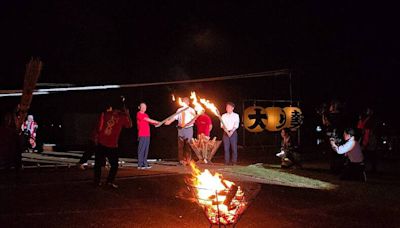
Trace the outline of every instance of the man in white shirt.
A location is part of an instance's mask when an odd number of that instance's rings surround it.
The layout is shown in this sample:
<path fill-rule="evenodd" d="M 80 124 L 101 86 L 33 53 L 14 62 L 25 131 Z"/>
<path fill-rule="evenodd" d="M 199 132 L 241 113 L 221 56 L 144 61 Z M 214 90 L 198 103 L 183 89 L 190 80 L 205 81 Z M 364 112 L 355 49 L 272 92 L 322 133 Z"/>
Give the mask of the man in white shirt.
<path fill-rule="evenodd" d="M 224 151 L 225 159 L 225 165 L 229 165 L 231 164 L 235 165 L 237 162 L 237 155 L 238 157 L 237 149 L 237 145 L 238 137 L 237 130 L 239 126 L 240 121 L 239 116 L 238 114 L 233 112 L 233 111 L 235 107 L 234 103 L 230 102 L 229 101 L 226 105 L 226 113 L 222 115 L 221 120 L 221 127 L 224 131 L 223 136 Z M 232 160 L 231 162 L 230 155 L 230 149 L 232 149 Z"/>
<path fill-rule="evenodd" d="M 166 121 L 165 125 L 169 125 L 176 120 L 179 122 L 177 126 L 178 130 L 178 157 L 180 164 L 187 165 L 191 159 L 191 149 L 189 143 L 191 139 L 192 141 L 193 135 L 193 130 L 194 120 L 196 113 L 193 108 L 189 107 L 190 101 L 188 97 L 183 97 L 182 101 L 185 105 L 177 110 L 177 113 L 183 109 L 188 108 L 182 112 L 178 115 L 173 118 Z"/>
<path fill-rule="evenodd" d="M 347 128 L 349 129 L 345 129 L 343 136 L 346 142 L 341 146 L 336 145 L 334 140 L 331 140 L 331 144 L 333 149 L 339 154 L 345 154 L 349 160 L 346 167 L 341 176 L 341 179 L 348 180 L 360 180 L 366 181 L 366 176 L 363 162 L 364 158 L 360 144 L 354 138 L 355 131 L 351 128 Z"/>

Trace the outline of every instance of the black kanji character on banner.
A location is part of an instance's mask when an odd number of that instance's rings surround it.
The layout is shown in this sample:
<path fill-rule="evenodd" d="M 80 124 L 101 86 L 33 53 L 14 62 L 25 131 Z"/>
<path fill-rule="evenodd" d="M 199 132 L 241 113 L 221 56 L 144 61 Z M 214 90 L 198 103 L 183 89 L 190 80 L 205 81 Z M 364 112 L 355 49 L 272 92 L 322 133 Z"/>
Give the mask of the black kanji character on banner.
<path fill-rule="evenodd" d="M 279 125 L 276 126 L 277 129 L 279 129 L 283 127 L 286 123 L 286 116 L 283 112 L 283 114 L 280 114 Z"/>
<path fill-rule="evenodd" d="M 264 109 L 255 108 L 255 114 L 249 114 L 248 116 L 250 120 L 255 119 L 255 121 L 253 125 L 248 127 L 249 129 L 253 129 L 259 126 L 263 129 L 266 127 L 262 120 L 263 119 L 267 119 L 267 115 L 265 114 L 261 114 L 261 111 Z"/>
<path fill-rule="evenodd" d="M 300 126 L 303 122 L 303 117 L 301 113 L 302 112 L 300 112 L 296 110 L 295 110 L 291 112 L 292 119 L 290 128 L 296 128 Z"/>

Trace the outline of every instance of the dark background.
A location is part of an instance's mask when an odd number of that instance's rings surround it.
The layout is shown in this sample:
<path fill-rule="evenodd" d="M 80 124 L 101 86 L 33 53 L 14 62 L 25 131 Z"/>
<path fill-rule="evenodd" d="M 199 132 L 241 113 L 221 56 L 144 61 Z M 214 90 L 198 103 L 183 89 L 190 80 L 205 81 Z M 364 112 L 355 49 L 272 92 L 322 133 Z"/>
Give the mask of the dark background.
<path fill-rule="evenodd" d="M 39 83 L 68 83 L 79 85 L 119 84 L 179 80 L 258 72 L 286 68 L 292 70 L 293 100 L 300 100 L 306 119 L 303 132 L 311 132 L 318 119 L 313 110 L 323 102 L 336 98 L 345 102 L 350 118 L 354 119 L 367 106 L 372 106 L 379 118 L 387 122 L 393 129 L 400 125 L 396 114 L 397 94 L 397 67 L 400 60 L 397 27 L 398 15 L 394 4 L 338 1 L 333 2 L 315 1 L 294 2 L 290 1 L 153 1 L 28 1 L 0 1 L 0 12 L 1 39 L 0 46 L 0 89 L 21 89 L 25 65 L 32 56 L 38 56 L 45 63 Z M 48 95 L 34 96 L 32 111 L 41 125 L 69 125 L 65 118 L 80 113 L 87 116 L 101 111 L 105 102 L 110 96 L 127 95 L 128 106 L 134 109 L 140 100 L 149 102 L 149 115 L 162 119 L 176 109 L 169 96 L 173 92 L 184 96 L 191 90 L 195 90 L 215 101 L 222 112 L 224 102 L 232 100 L 238 104 L 244 99 L 268 99 L 289 98 L 287 77 L 271 78 L 164 86 L 91 92 L 71 92 Z M 0 98 L 1 105 L 5 109 L 18 103 L 16 98 Z M 152 133 L 158 134 L 158 129 Z"/>

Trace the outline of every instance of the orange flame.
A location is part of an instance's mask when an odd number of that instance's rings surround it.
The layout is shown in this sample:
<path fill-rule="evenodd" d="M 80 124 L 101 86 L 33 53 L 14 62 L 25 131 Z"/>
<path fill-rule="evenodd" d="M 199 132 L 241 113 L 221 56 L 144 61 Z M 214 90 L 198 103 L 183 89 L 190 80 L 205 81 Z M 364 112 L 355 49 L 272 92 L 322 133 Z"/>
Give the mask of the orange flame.
<path fill-rule="evenodd" d="M 221 118 L 220 113 L 214 104 L 210 102 L 210 101 L 203 98 L 202 99 L 201 97 L 200 102 L 204 105 L 215 115 L 220 118 L 220 116 Z"/>
<path fill-rule="evenodd" d="M 233 224 L 238 218 L 238 217 L 244 210 L 247 205 L 243 192 L 239 186 L 234 196 L 233 195 L 230 202 L 225 202 L 229 195 L 231 187 L 235 185 L 235 183 L 227 180 L 224 180 L 221 174 L 215 173 L 213 176 L 210 171 L 206 169 L 202 172 L 197 168 L 194 162 L 190 162 L 190 166 L 192 170 L 192 175 L 191 184 L 195 187 L 198 201 L 198 203 L 205 211 L 210 222 L 214 224 Z"/>
<path fill-rule="evenodd" d="M 178 98 L 178 104 L 183 107 L 187 107 L 188 105 L 184 102 L 182 100 L 179 96 Z"/>
<path fill-rule="evenodd" d="M 200 103 L 198 103 L 198 100 L 195 92 L 192 91 L 191 94 L 190 99 L 192 99 L 192 104 L 194 105 L 194 109 L 195 109 L 197 114 L 199 115 L 200 113 L 204 112 L 204 109 Z"/>

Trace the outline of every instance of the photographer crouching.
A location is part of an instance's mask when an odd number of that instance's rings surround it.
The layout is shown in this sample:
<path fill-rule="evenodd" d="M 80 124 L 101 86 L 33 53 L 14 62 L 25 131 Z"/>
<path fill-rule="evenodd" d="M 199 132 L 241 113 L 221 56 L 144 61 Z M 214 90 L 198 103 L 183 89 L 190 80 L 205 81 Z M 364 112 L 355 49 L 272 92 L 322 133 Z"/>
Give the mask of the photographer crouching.
<path fill-rule="evenodd" d="M 337 154 L 344 154 L 348 160 L 344 169 L 340 177 L 343 180 L 360 180 L 366 182 L 365 166 L 363 162 L 364 158 L 360 144 L 354 138 L 355 133 L 353 128 L 348 128 L 344 130 L 343 137 L 346 142 L 342 145 L 338 146 L 333 138 L 332 138 L 330 142 L 333 150 L 337 152 Z"/>

